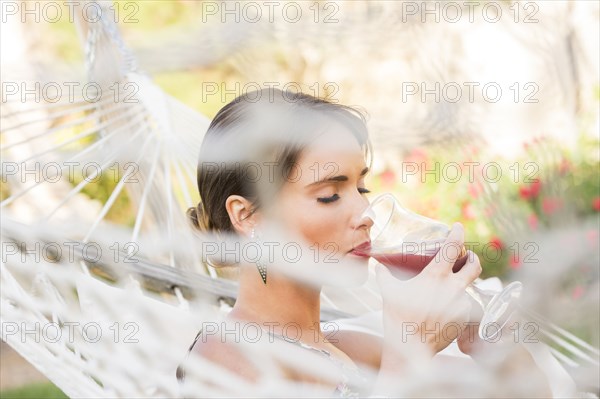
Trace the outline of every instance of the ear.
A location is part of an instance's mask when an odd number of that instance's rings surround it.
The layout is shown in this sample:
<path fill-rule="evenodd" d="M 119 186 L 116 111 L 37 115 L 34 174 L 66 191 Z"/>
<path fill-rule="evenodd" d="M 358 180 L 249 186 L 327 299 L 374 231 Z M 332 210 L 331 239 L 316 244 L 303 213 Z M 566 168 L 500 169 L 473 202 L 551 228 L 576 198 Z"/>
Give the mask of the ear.
<path fill-rule="evenodd" d="M 252 228 L 257 224 L 257 213 L 251 214 L 252 208 L 252 203 L 243 196 L 236 195 L 232 195 L 227 198 L 225 206 L 230 219 L 231 224 L 236 232 L 241 235 L 250 236 Z"/>

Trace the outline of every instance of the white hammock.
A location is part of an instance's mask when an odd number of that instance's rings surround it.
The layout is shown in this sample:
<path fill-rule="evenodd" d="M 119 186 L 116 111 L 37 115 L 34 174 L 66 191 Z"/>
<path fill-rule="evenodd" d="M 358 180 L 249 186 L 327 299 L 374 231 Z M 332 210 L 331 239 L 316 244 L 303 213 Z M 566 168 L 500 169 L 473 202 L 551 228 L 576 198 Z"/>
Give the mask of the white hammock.
<path fill-rule="evenodd" d="M 20 181 L 18 173 L 6 174 L 11 194 L 2 201 L 2 338 L 71 397 L 134 396 L 177 396 L 175 372 L 204 317 L 189 312 L 188 299 L 209 300 L 217 309 L 222 298 L 235 298 L 236 288 L 233 282 L 217 278 L 214 270 L 203 263 L 185 219 L 185 209 L 194 205 L 195 169 L 203 132 L 208 126 L 209 120 L 163 92 L 145 74 L 135 71 L 134 61 L 107 15 L 95 24 L 79 23 L 84 39 L 90 82 L 117 82 L 119 92 L 108 90 L 109 83 L 100 88 L 111 96 L 92 103 L 84 98 L 44 105 L 8 103 L 3 108 L 2 153 L 5 172 L 12 166 L 30 170 L 38 165 L 59 165 L 51 169 L 42 166 L 37 177 Z M 115 233 L 98 232 L 109 225 L 104 217 L 124 190 L 137 205 L 135 221 L 129 230 L 120 232 L 122 240 L 105 241 Z M 90 200 L 80 194 L 88 182 L 109 174 L 119 176 L 114 189 L 104 205 Z M 73 188 L 68 184 L 69 167 L 89 166 L 87 178 Z M 99 242 L 104 255 L 110 253 L 108 261 L 90 262 L 86 249 L 94 250 Z M 341 317 L 347 314 L 330 307 L 333 303 L 325 296 L 325 318 Z M 41 256 L 21 258 L 20 249 L 37 247 Z M 57 226 L 74 226 L 76 231 L 59 233 Z M 45 258 L 54 249 L 64 255 L 55 259 Z M 112 102 L 115 93 L 130 101 Z M 159 369 L 148 359 L 161 358 Z M 94 328 L 102 334 L 99 342 L 92 342 L 96 338 Z M 119 252 L 119 260 L 109 259 Z M 129 171 L 128 162 L 136 162 Z M 151 373 L 146 366 L 154 365 Z M 110 249 L 117 242 L 119 247 Z"/>
<path fill-rule="evenodd" d="M 2 171 L 10 171 L 9 167 L 33 169 L 35 165 L 56 163 L 59 167 L 42 171 L 42 179 L 31 178 L 21 181 L 18 173 L 4 173 L 11 193 L 1 202 L 2 216 L 1 311 L 2 338 L 70 397 L 175 397 L 179 395 L 174 372 L 203 321 L 209 320 L 236 297 L 236 285 L 232 281 L 219 278 L 213 269 L 205 265 L 184 216 L 185 208 L 195 205 L 195 171 L 202 135 L 208 126 L 209 120 L 163 92 L 136 65 L 135 59 L 123 43 L 105 4 L 101 3 L 105 12 L 98 23 L 78 22 L 85 49 L 89 80 L 111 95 L 91 104 L 84 98 L 45 105 L 12 103 L 4 104 L 2 116 Z M 371 281 L 357 290 L 325 290 L 322 299 L 324 321 L 379 310 L 380 298 Z M 597 369 L 598 350 L 546 321 L 545 331 L 553 331 L 552 338 L 576 358 L 556 352 L 558 359 L 574 367 L 589 363 Z M 106 215 L 124 191 L 135 205 L 135 218 L 129 228 L 116 228 L 106 221 Z M 80 193 L 90 181 L 108 174 L 119 177 L 105 204 L 91 200 Z M 68 165 L 99 165 L 74 187 L 68 181 Z M 133 101 L 111 101 L 116 93 Z M 108 89 L 117 81 L 117 91 Z"/>

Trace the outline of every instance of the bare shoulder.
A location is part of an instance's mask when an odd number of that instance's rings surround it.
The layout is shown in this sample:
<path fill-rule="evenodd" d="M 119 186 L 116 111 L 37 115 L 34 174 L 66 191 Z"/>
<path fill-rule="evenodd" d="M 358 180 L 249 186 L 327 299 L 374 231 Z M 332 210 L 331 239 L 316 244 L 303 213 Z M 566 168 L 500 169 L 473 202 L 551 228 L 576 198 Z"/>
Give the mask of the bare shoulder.
<path fill-rule="evenodd" d="M 235 373 L 248 380 L 253 382 L 257 381 L 259 376 L 256 369 L 250 361 L 242 351 L 238 344 L 234 342 L 227 342 L 221 339 L 221 337 L 216 335 L 208 335 L 200 337 L 192 349 L 191 354 L 202 357 L 203 359 L 219 365 L 230 371 Z"/>
<path fill-rule="evenodd" d="M 331 343 L 351 358 L 354 363 L 377 370 L 380 368 L 382 352 L 382 338 L 378 336 L 362 332 L 347 330 L 338 330 L 326 337 Z"/>

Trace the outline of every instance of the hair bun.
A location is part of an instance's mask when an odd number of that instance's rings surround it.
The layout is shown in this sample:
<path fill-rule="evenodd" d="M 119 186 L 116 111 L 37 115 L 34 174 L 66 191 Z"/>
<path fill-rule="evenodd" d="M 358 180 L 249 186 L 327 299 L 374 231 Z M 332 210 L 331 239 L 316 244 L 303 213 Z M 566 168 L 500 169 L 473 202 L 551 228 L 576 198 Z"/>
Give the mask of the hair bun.
<path fill-rule="evenodd" d="M 187 210 L 186 215 L 193 226 L 195 228 L 199 230 L 204 230 L 203 222 L 204 218 L 204 213 L 202 203 L 200 203 L 195 207 L 191 207 Z"/>
<path fill-rule="evenodd" d="M 205 231 L 209 230 L 207 221 L 206 221 L 203 204 L 199 203 L 196 207 L 191 207 L 186 211 L 186 215 L 194 228 L 200 231 Z M 206 264 L 212 267 L 217 268 L 229 266 L 235 266 L 235 263 L 230 263 L 213 259 L 206 257 Z"/>

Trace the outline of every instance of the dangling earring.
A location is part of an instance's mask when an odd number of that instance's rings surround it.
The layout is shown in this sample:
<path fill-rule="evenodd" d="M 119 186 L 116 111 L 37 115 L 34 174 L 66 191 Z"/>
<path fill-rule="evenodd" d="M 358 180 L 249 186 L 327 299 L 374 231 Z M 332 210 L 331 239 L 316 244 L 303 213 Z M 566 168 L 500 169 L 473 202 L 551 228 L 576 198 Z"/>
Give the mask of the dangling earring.
<path fill-rule="evenodd" d="M 256 263 L 257 268 L 260 274 L 264 284 L 266 285 L 267 281 L 267 270 L 266 265 L 265 265 L 261 262 L 262 258 L 262 252 L 260 258 Z M 257 236 L 254 227 L 251 232 L 251 238 L 256 240 L 260 248 L 260 237 Z"/>

